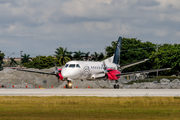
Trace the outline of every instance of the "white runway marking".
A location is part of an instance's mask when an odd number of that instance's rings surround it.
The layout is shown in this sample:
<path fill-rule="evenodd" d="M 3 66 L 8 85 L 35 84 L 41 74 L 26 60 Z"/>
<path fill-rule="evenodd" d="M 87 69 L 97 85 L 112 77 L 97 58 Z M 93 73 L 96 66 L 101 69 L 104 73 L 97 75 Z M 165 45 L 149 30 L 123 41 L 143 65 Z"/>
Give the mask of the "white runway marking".
<path fill-rule="evenodd" d="M 128 96 L 126 97 L 137 96 L 179 96 L 180 98 L 180 90 L 178 89 L 0 89 L 0 96 L 91 96 L 108 97 L 123 97 Z"/>

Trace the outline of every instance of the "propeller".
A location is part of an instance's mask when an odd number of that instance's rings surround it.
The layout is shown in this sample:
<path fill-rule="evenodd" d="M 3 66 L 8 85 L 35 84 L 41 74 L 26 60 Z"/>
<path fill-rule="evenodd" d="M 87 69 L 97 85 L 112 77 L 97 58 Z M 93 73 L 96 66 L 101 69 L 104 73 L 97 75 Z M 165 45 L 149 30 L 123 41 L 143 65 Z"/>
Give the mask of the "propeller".
<path fill-rule="evenodd" d="M 107 65 L 106 67 L 105 61 L 103 61 L 103 66 L 105 71 L 107 69 Z"/>
<path fill-rule="evenodd" d="M 55 66 L 55 74 L 58 74 L 59 72 L 59 70 L 58 70 L 56 62 L 54 62 Z"/>
<path fill-rule="evenodd" d="M 117 65 L 117 70 L 121 72 L 121 70 L 122 70 L 120 65 Z"/>
<path fill-rule="evenodd" d="M 59 75 L 59 71 L 60 72 L 57 67 L 57 65 L 54 59 L 55 71 L 52 73 L 55 73 L 59 83 L 59 77 L 60 79 Z"/>
<path fill-rule="evenodd" d="M 107 74 L 109 72 L 113 70 L 114 69 L 107 69 L 107 66 L 104 60 L 103 62 L 104 72 Z"/>
<path fill-rule="evenodd" d="M 104 60 L 103 62 L 103 66 L 104 68 L 105 78 L 106 78 L 110 80 L 113 80 L 118 79 L 116 75 L 117 74 L 121 73 L 119 72 L 121 71 L 113 69 L 108 69 L 106 64 Z M 119 70 L 120 67 L 118 64 L 117 67 Z"/>
<path fill-rule="evenodd" d="M 103 63 L 104 73 L 107 74 L 108 73 L 107 66 L 104 60 Z"/>
<path fill-rule="evenodd" d="M 108 73 L 107 66 L 104 60 L 103 62 L 103 66 L 104 70 L 105 78 L 108 79 Z"/>

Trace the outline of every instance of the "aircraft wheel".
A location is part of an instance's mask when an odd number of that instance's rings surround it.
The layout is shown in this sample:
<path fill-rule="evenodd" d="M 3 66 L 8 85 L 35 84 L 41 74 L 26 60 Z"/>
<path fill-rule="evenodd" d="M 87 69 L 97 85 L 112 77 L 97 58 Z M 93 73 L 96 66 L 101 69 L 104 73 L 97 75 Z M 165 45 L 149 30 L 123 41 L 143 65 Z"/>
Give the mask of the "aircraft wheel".
<path fill-rule="evenodd" d="M 66 85 L 66 89 L 72 89 L 72 86 Z"/>
<path fill-rule="evenodd" d="M 72 89 L 72 82 L 71 81 L 67 81 L 66 88 L 67 89 Z"/>
<path fill-rule="evenodd" d="M 117 85 L 116 87 L 116 83 L 114 86 L 114 89 L 116 89 Z"/>
<path fill-rule="evenodd" d="M 119 85 L 118 84 L 116 85 L 115 83 L 114 88 L 115 89 L 119 89 Z"/>
<path fill-rule="evenodd" d="M 116 85 L 116 88 L 119 89 L 119 85 Z"/>

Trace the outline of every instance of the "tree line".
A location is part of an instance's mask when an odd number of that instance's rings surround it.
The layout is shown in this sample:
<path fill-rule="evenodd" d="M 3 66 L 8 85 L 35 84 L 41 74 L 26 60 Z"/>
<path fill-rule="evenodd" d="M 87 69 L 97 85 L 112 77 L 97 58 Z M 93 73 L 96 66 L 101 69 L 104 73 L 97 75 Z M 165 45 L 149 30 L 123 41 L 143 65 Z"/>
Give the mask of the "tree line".
<path fill-rule="evenodd" d="M 67 48 L 59 47 L 60 48 L 56 48 L 55 53 L 55 55 L 53 56 L 37 56 L 34 58 L 33 59 L 28 56 L 25 53 L 23 57 L 22 55 L 22 63 L 24 67 L 33 68 L 37 68 L 41 69 L 48 68 L 55 66 L 55 64 L 58 66 L 62 66 L 66 64 L 67 62 L 72 60 L 85 61 L 100 61 L 104 59 L 105 57 L 103 53 L 99 53 L 99 54 L 96 52 L 93 53 L 95 54 L 90 54 L 90 52 L 84 53 L 86 52 L 77 51 L 73 52 L 69 51 L 68 50 Z"/>
<path fill-rule="evenodd" d="M 140 40 L 136 38 L 122 38 L 121 54 L 120 63 L 122 65 L 134 62 L 148 58 L 150 59 L 150 60 L 144 63 L 124 69 L 123 72 L 132 71 L 137 71 L 150 69 L 154 69 L 171 67 L 172 69 L 173 70 L 160 72 L 160 75 L 170 75 L 174 74 L 179 75 L 180 73 L 179 68 L 180 70 L 180 44 L 156 44 L 146 41 L 148 42 L 143 42 Z M 117 41 L 112 41 L 110 46 L 105 46 L 105 55 L 103 52 L 99 53 L 95 52 L 92 54 L 89 52 L 86 53 L 81 51 L 76 51 L 74 52 L 70 51 L 69 52 L 67 48 L 60 47 L 55 49 L 55 54 L 51 56 L 36 56 L 36 57 L 32 59 L 29 54 L 28 56 L 27 54 L 22 55 L 21 64 L 23 66 L 29 68 L 37 68 L 41 69 L 48 68 L 55 66 L 55 64 L 58 66 L 63 66 L 67 62 L 71 60 L 78 60 L 101 61 L 113 55 L 117 44 Z M 0 59 L 2 65 L 2 60 L 4 57 L 4 53 L 0 53 Z M 11 62 L 13 62 L 12 59 Z"/>

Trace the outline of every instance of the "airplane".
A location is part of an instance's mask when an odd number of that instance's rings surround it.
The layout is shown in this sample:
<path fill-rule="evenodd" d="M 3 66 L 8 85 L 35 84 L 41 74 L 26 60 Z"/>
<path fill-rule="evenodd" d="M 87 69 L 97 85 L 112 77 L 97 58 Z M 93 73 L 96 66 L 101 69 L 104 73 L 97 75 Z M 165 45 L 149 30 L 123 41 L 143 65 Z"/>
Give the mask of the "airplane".
<path fill-rule="evenodd" d="M 162 71 L 166 70 L 170 70 L 172 68 L 166 68 L 150 70 L 138 71 L 133 72 L 129 72 L 123 73 L 122 70 L 128 67 L 142 63 L 150 59 L 144 59 L 144 60 L 132 63 L 122 66 L 118 65 L 120 64 L 120 59 L 121 45 L 122 37 L 119 37 L 115 51 L 115 54 L 111 57 L 100 62 L 94 61 L 71 61 L 67 62 L 63 68 L 58 70 L 56 66 L 55 70 L 56 68 L 55 72 L 50 72 L 52 73 L 47 72 L 35 71 L 20 69 L 16 69 L 20 71 L 33 72 L 43 74 L 56 75 L 56 76 L 58 79 L 59 80 L 67 81 L 66 88 L 72 88 L 72 81 L 75 80 L 84 80 L 82 79 L 91 80 L 95 80 L 104 78 L 112 81 L 116 81 L 114 85 L 114 89 L 119 89 L 118 79 L 122 76 L 132 75 L 141 74 L 146 74 L 152 72 Z"/>

